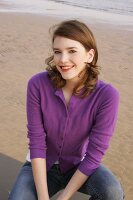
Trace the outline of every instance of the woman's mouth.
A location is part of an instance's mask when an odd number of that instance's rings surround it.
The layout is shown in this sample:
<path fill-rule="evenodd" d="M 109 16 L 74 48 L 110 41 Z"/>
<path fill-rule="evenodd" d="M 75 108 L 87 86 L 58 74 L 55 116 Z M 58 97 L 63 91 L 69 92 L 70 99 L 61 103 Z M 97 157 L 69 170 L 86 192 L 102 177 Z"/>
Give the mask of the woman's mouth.
<path fill-rule="evenodd" d="M 62 72 L 67 72 L 68 71 L 74 67 L 74 65 L 72 66 L 60 66 Z"/>

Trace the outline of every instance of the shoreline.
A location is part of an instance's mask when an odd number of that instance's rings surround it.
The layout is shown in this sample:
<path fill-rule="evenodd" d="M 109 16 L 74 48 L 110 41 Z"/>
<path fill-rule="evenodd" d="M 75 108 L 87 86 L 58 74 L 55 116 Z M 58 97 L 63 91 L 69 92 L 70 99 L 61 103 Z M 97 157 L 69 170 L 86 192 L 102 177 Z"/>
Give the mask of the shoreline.
<path fill-rule="evenodd" d="M 84 16 L 77 16 L 73 17 L 69 16 L 68 18 L 68 16 L 64 16 L 53 14 L 36 13 L 16 12 L 17 11 L 13 12 L 9 11 L 7 12 L 0 12 L 0 15 L 7 16 L 19 16 L 26 17 L 26 16 L 38 18 L 50 18 L 52 20 L 56 19 L 54 20 L 60 21 L 62 18 L 62 20 L 66 20 L 73 19 L 82 20 L 86 22 L 89 22 L 90 25 L 95 25 L 93 26 L 97 25 L 109 27 L 111 28 L 111 27 L 116 29 L 119 30 L 131 31 L 132 33 L 133 29 L 133 23 L 125 23 L 121 24 L 115 23 L 110 21 L 98 19 L 98 20 L 92 17 L 91 16 L 86 19 L 86 17 Z"/>
<path fill-rule="evenodd" d="M 50 16 L 60 18 L 60 17 L 65 19 L 69 17 L 73 18 L 87 18 L 93 21 L 99 23 L 100 22 L 107 24 L 117 25 L 124 26 L 131 26 L 132 29 L 133 25 L 133 16 L 130 15 L 114 13 L 87 8 L 82 7 L 78 6 L 74 6 L 69 4 L 65 4 L 61 2 L 52 1 L 48 1 L 42 2 L 42 7 L 37 4 L 37 3 L 33 1 L 33 6 L 31 6 L 31 2 L 28 4 L 27 2 L 27 6 L 22 4 L 16 4 L 16 5 L 12 3 L 10 4 L 7 2 L 0 3 L 0 13 L 7 13 L 12 14 L 10 13 L 24 14 L 28 14 L 46 16 Z"/>

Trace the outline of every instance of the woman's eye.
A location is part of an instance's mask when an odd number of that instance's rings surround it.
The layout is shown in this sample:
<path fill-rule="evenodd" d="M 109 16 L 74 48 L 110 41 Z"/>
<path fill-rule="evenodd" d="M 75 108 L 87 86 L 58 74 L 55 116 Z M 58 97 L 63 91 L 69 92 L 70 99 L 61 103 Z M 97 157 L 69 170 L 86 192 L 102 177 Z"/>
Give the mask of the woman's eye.
<path fill-rule="evenodd" d="M 58 54 L 62 52 L 59 51 L 54 51 L 54 54 Z"/>
<path fill-rule="evenodd" d="M 75 53 L 77 51 L 73 50 L 70 50 L 69 53 Z"/>

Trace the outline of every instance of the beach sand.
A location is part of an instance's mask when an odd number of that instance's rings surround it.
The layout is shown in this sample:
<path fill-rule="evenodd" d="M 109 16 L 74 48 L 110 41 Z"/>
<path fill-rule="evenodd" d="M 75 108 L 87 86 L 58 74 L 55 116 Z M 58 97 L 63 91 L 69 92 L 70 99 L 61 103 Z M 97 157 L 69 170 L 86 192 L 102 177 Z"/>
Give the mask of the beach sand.
<path fill-rule="evenodd" d="M 52 25 L 59 22 L 62 18 L 57 18 L 48 16 L 28 14 L 0 13 L 0 92 L 1 96 L 0 101 L 0 149 L 1 155 L 0 190 L 0 199 L 5 200 L 7 199 L 7 194 L 11 187 L 16 177 L 20 167 L 25 160 L 25 158 L 27 151 L 27 142 L 26 116 L 25 107 L 27 82 L 32 75 L 44 70 L 45 70 L 45 59 L 50 53 L 50 37 L 47 29 Z M 120 91 L 120 102 L 118 119 L 114 135 L 111 141 L 109 149 L 104 157 L 103 162 L 118 178 L 121 182 L 124 188 L 126 196 L 126 200 L 133 200 L 133 158 L 132 154 L 133 150 L 133 136 L 132 132 L 133 106 L 133 92 L 132 88 L 133 84 L 133 74 L 132 61 L 133 27 L 124 25 L 120 26 L 101 22 L 89 21 L 89 17 L 83 20 L 91 27 L 97 40 L 99 52 L 99 65 L 102 66 L 102 72 L 100 78 L 113 84 Z M 89 199 L 84 195 L 76 194 L 72 199 Z"/>

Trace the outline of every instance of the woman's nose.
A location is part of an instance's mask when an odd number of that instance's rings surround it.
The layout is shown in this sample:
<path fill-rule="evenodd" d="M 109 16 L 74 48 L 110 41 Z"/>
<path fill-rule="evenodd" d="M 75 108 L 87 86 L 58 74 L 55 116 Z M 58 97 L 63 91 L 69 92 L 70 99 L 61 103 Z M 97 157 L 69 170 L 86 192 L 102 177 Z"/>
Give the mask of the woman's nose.
<path fill-rule="evenodd" d="M 62 53 L 60 57 L 60 62 L 64 63 L 68 61 L 69 59 L 68 55 L 64 53 Z"/>

